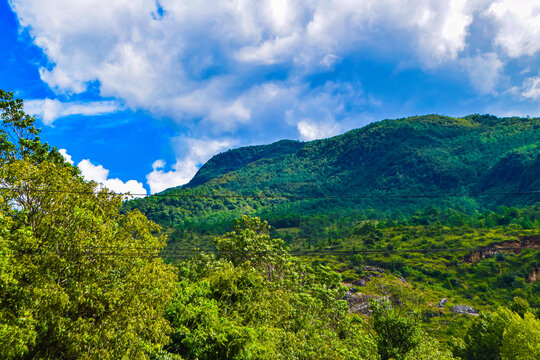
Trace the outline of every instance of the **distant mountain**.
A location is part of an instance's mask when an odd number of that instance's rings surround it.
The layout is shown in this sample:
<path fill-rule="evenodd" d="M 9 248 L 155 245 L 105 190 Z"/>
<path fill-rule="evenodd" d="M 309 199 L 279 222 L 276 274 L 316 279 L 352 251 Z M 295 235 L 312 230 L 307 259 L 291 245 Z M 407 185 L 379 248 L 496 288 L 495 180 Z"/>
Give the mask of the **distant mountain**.
<path fill-rule="evenodd" d="M 526 206 L 540 201 L 539 194 L 512 194 L 492 196 L 476 196 L 480 193 L 523 193 L 540 190 L 540 118 L 499 118 L 488 115 L 474 115 L 458 118 L 435 115 L 429 115 L 392 120 L 384 120 L 331 138 L 307 142 L 284 140 L 272 144 L 239 148 L 216 155 L 205 164 L 187 185 L 167 190 L 164 194 L 191 195 L 286 195 L 311 197 L 324 196 L 342 196 L 346 198 L 329 200 L 312 199 L 296 200 L 282 200 L 227 198 L 152 197 L 128 202 L 126 208 L 138 208 L 155 221 L 169 227 L 185 228 L 195 224 L 212 226 L 229 222 L 243 212 L 258 215 L 275 220 L 326 213 L 345 214 L 351 212 L 376 214 L 411 213 L 427 206 L 457 207 L 465 213 L 502 205 Z M 466 196 L 451 198 L 397 198 L 347 199 L 348 196 L 379 195 L 429 195 L 434 194 L 462 194 Z"/>

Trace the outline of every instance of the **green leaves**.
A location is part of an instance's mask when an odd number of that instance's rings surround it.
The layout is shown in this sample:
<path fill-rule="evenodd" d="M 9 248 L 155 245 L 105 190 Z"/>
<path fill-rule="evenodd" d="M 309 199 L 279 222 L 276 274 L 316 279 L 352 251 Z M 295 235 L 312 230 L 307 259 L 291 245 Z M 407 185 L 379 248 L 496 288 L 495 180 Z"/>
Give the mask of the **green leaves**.
<path fill-rule="evenodd" d="M 175 270 L 160 259 L 158 255 L 165 245 L 165 238 L 159 235 L 159 227 L 137 211 L 120 214 L 121 197 L 83 180 L 76 169 L 65 163 L 60 154 L 39 142 L 33 118 L 23 113 L 22 100 L 13 100 L 12 94 L 0 91 L 0 107 L 4 127 L 0 131 L 0 183 L 6 187 L 0 194 L 0 346 L 3 358 L 60 359 L 94 358 L 105 359 L 130 358 L 143 359 L 158 353 L 169 340 L 170 326 L 163 316 L 165 307 L 172 299 L 177 278 Z"/>
<path fill-rule="evenodd" d="M 325 267 L 314 268 L 307 266 L 288 254 L 281 239 L 270 239 L 268 224 L 259 219 L 244 217 L 235 224 L 234 230 L 215 240 L 218 258 L 204 254 L 180 266 L 181 281 L 176 298 L 167 315 L 175 331 L 168 349 L 189 359 L 271 359 L 276 358 L 321 359 L 337 358 L 342 359 L 377 358 L 373 342 L 362 328 L 362 322 L 355 316 L 348 315 L 348 306 L 342 299 L 345 293 L 338 274 Z"/>
<path fill-rule="evenodd" d="M 48 144 L 41 142 L 38 136 L 40 131 L 34 127 L 35 119 L 24 112 L 23 103 L 23 99 L 13 99 L 13 92 L 6 92 L 0 88 L 0 117 L 2 124 L 2 128 L 0 128 L 0 163 L 8 162 L 23 158 L 30 159 L 37 163 L 45 160 L 52 161 L 58 164 L 64 164 L 64 158 L 57 152 L 55 148 L 51 149 Z"/>
<path fill-rule="evenodd" d="M 531 360 L 540 358 L 540 322 L 531 312 L 526 312 L 523 317 L 516 313 L 508 309 L 500 307 L 497 311 L 490 313 L 482 313 L 469 329 L 464 339 L 464 343 L 459 347 L 455 349 L 456 354 L 460 356 L 465 360 Z"/>
<path fill-rule="evenodd" d="M 155 236 L 159 228 L 149 221 L 138 211 L 119 215 L 120 197 L 105 190 L 97 190 L 94 183 L 86 183 L 68 168 L 54 163 L 44 162 L 36 165 L 23 159 L 4 165 L 2 169 L 3 179 L 18 190 L 6 193 L 0 204 L 5 221 L 2 239 L 10 253 L 2 265 L 2 270 L 12 269 L 10 278 L 18 286 L 2 287 L 1 292 L 1 312 L 21 311 L 28 314 L 36 343 L 26 341 L 27 355 L 34 358 L 47 357 L 84 357 L 117 358 L 129 353 L 133 357 L 144 358 L 151 352 L 159 350 L 168 340 L 169 325 L 162 316 L 165 306 L 172 298 L 176 276 L 174 270 L 157 257 L 165 244 L 164 238 Z"/>
<path fill-rule="evenodd" d="M 376 333 L 376 338 L 378 350 L 382 360 L 395 359 L 397 360 L 404 359 L 408 353 L 419 345 L 422 339 L 419 326 L 415 323 L 414 319 L 400 316 L 387 300 L 384 299 L 379 302 L 372 300 L 370 303 L 372 311 L 372 320 L 371 322 L 373 329 Z"/>

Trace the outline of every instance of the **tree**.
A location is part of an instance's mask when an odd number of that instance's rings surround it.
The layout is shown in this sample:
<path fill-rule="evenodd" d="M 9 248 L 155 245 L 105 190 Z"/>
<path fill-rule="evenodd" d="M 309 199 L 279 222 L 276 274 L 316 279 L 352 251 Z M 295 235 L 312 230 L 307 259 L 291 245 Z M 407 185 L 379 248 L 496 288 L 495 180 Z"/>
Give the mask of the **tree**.
<path fill-rule="evenodd" d="M 497 311 L 493 312 L 482 313 L 479 317 L 471 326 L 468 330 L 461 346 L 457 347 L 454 352 L 459 356 L 465 360 L 531 360 L 540 358 L 540 322 L 531 312 L 525 312 L 523 317 L 516 313 L 506 308 L 500 307 Z"/>
<path fill-rule="evenodd" d="M 510 320 L 506 327 L 503 336 L 503 342 L 500 349 L 501 357 L 504 360 L 531 360 L 540 359 L 540 321 L 532 313 L 528 312 L 524 314 L 523 319 L 518 313 L 513 313 L 509 316 Z"/>
<path fill-rule="evenodd" d="M 307 359 L 378 359 L 374 343 L 363 329 L 363 322 L 358 316 L 349 314 L 347 303 L 343 298 L 345 290 L 341 283 L 340 275 L 323 266 L 315 268 L 303 264 L 287 252 L 281 239 L 270 239 L 268 222 L 244 216 L 234 225 L 234 230 L 215 240 L 217 257 L 204 254 L 182 265 L 180 271 L 182 280 L 174 302 L 169 309 L 168 318 L 175 330 L 168 350 L 189 359 L 265 359 L 284 358 Z"/>
<path fill-rule="evenodd" d="M 22 101 L 12 99 L 12 94 L 0 92 L 4 128 L 0 133 L 1 160 L 0 179 L 3 187 L 0 198 L 0 346 L 3 358 L 42 359 L 66 359 L 89 358 L 109 359 L 124 358 L 146 358 L 167 343 L 170 327 L 163 314 L 174 293 L 176 278 L 175 271 L 158 257 L 166 238 L 159 236 L 159 228 L 137 211 L 119 214 L 122 197 L 82 179 L 77 170 L 63 161 L 56 150 L 40 142 L 32 118 L 22 113 Z"/>
<path fill-rule="evenodd" d="M 370 303 L 372 311 L 372 325 L 373 329 L 376 333 L 376 339 L 378 352 L 382 360 L 394 359 L 398 360 L 405 359 L 408 353 L 419 345 L 422 339 L 422 334 L 414 319 L 400 316 L 392 306 L 388 300 L 384 299 L 379 302 L 374 300 Z"/>
<path fill-rule="evenodd" d="M 64 164 L 69 166 L 55 148 L 51 148 L 48 144 L 41 142 L 39 136 L 39 130 L 34 127 L 34 118 L 24 112 L 22 99 L 13 99 L 13 92 L 6 92 L 0 88 L 0 118 L 2 122 L 2 128 L 0 128 L 0 163 L 4 164 L 15 160 L 24 158 L 35 163 L 47 160 L 59 164 Z M 75 172 L 76 168 L 71 167 Z"/>

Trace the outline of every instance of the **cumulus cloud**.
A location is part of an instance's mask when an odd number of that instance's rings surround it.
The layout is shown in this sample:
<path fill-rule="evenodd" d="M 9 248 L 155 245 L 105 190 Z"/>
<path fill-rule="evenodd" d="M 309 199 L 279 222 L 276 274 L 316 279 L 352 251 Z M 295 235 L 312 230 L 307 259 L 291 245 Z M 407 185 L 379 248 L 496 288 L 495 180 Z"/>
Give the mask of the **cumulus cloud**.
<path fill-rule="evenodd" d="M 147 193 L 143 186 L 143 184 L 135 180 L 131 180 L 124 182 L 117 178 L 108 178 L 109 170 L 104 168 L 102 165 L 95 165 L 88 159 L 84 159 L 77 164 L 85 180 L 90 181 L 94 181 L 102 186 L 111 190 L 114 192 L 118 193 L 145 194 Z"/>
<path fill-rule="evenodd" d="M 540 76 L 536 77 L 527 79 L 523 85 L 523 87 L 522 96 L 529 99 L 536 100 L 540 99 Z"/>
<path fill-rule="evenodd" d="M 296 130 L 299 137 L 306 140 L 329 136 L 361 124 L 359 115 L 384 106 L 384 101 L 371 94 L 352 74 L 324 82 L 319 75 L 331 71 L 345 60 L 370 58 L 400 67 L 419 69 L 431 76 L 437 71 L 457 70 L 460 76 L 468 76 L 475 90 L 481 94 L 506 94 L 505 89 L 499 89 L 509 57 L 532 56 L 540 50 L 540 5 L 535 0 L 414 0 L 367 0 L 361 1 L 339 0 L 244 0 L 158 1 L 164 12 L 158 11 L 155 0 L 118 1 L 28 0 L 9 0 L 21 27 L 27 30 L 46 56 L 48 64 L 40 69 L 40 76 L 55 92 L 67 98 L 97 87 L 102 97 L 118 99 L 118 102 L 66 103 L 48 99 L 26 102 L 27 109 L 51 125 L 58 117 L 76 114 L 95 115 L 118 110 L 120 104 L 134 110 L 140 109 L 177 120 L 191 135 L 183 139 L 189 146 L 176 150 L 176 162 L 169 167 L 162 161 L 156 162 L 147 177 L 152 193 L 188 182 L 201 163 L 213 154 L 198 155 L 202 146 L 217 152 L 234 142 L 202 138 L 202 134 L 220 139 L 250 132 L 251 140 L 278 129 Z M 525 81 L 521 93 L 525 99 L 537 99 L 537 81 L 532 78 Z M 494 26 L 475 30 L 482 33 L 471 36 L 479 19 Z M 481 44 L 473 47 L 472 39 L 480 38 Z"/>
<path fill-rule="evenodd" d="M 418 66 L 432 66 L 455 59 L 464 49 L 476 2 L 422 0 L 407 2 L 395 0 L 369 0 L 358 2 L 343 0 L 324 1 L 276 0 L 246 1 L 189 1 L 161 0 L 164 16 L 156 16 L 156 2 L 152 0 L 122 1 L 11 0 L 10 4 L 16 13 L 21 26 L 28 29 L 39 47 L 43 50 L 52 65 L 40 69 L 41 79 L 59 93 L 70 94 L 84 92 L 90 82 L 97 81 L 102 96 L 119 98 L 133 109 L 142 108 L 183 121 L 187 119 L 201 119 L 218 127 L 223 132 L 233 131 L 239 126 L 253 122 L 255 109 L 238 100 L 262 83 L 245 85 L 254 69 L 275 64 L 287 64 L 293 74 L 305 74 L 320 68 L 328 68 L 348 55 L 376 49 L 382 55 L 392 48 L 401 49 L 401 55 L 417 58 Z M 58 103 L 48 100 L 41 103 L 44 121 L 50 123 L 61 114 Z"/>
<path fill-rule="evenodd" d="M 490 53 L 476 55 L 478 56 L 463 59 L 462 64 L 469 75 L 473 87 L 483 94 L 495 94 L 495 89 L 500 79 L 504 64 L 499 58 L 496 53 Z"/>
<path fill-rule="evenodd" d="M 147 181 L 152 193 L 156 193 L 172 187 L 180 186 L 189 182 L 198 170 L 199 166 L 205 162 L 211 157 L 217 153 L 234 145 L 234 141 L 227 139 L 221 140 L 205 139 L 198 139 L 183 137 L 179 137 L 174 140 L 178 153 L 186 154 L 182 157 L 177 159 L 175 164 L 167 172 L 166 168 L 166 161 L 160 159 L 155 161 L 152 166 L 153 170 L 147 176 Z"/>
<path fill-rule="evenodd" d="M 45 125 L 52 125 L 55 120 L 62 117 L 73 115 L 84 115 L 89 116 L 100 115 L 114 112 L 119 110 L 120 108 L 119 104 L 114 101 L 100 101 L 81 103 L 83 102 L 61 102 L 56 99 L 50 99 L 31 100 L 25 101 L 24 106 L 26 112 L 42 120 Z"/>
<path fill-rule="evenodd" d="M 309 120 L 302 120 L 297 124 L 297 128 L 300 134 L 301 140 L 309 140 L 307 141 L 318 139 L 330 137 L 339 134 L 340 128 L 338 124 L 334 123 L 316 123 Z"/>
<path fill-rule="evenodd" d="M 66 149 L 59 149 L 58 152 L 64 157 L 65 161 L 72 165 L 74 164 L 74 160 L 73 162 L 71 155 L 68 154 Z"/>
<path fill-rule="evenodd" d="M 535 0 L 499 0 L 490 5 L 485 14 L 494 20 L 497 25 L 494 42 L 503 49 L 510 57 L 519 57 L 523 55 L 533 55 L 540 50 L 540 43 L 538 40 L 540 37 L 540 3 Z"/>

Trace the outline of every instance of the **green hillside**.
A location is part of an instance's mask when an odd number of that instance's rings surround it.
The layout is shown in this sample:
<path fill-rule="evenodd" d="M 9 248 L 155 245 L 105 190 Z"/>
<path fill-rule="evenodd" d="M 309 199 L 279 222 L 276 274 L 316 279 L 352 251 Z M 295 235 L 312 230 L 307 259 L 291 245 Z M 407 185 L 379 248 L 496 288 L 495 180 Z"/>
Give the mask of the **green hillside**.
<path fill-rule="evenodd" d="M 355 213 L 359 216 L 388 217 L 397 214 L 409 215 L 428 206 L 443 208 L 453 207 L 467 213 L 504 206 L 522 206 L 531 205 L 540 200 L 540 194 L 516 194 L 493 196 L 473 196 L 479 193 L 526 192 L 540 189 L 540 118 L 499 118 L 487 115 L 472 115 L 462 118 L 429 115 L 395 120 L 386 120 L 327 139 L 309 142 L 281 141 L 273 144 L 235 149 L 216 155 L 203 166 L 188 185 L 167 190 L 163 193 L 181 197 L 153 197 L 132 201 L 126 204 L 126 209 L 138 208 L 153 220 L 165 226 L 178 229 L 198 227 L 198 232 L 219 233 L 229 229 L 234 218 L 244 213 L 262 216 L 277 226 L 297 226 L 299 217 L 321 214 L 339 218 Z M 209 195 L 245 195 L 266 196 L 281 195 L 306 197 L 329 196 L 344 196 L 339 199 L 300 199 L 186 198 L 180 196 Z M 352 196 L 421 195 L 426 194 L 464 194 L 460 197 L 420 198 L 416 197 L 352 199 L 346 197 Z"/>
<path fill-rule="evenodd" d="M 290 250 L 310 262 L 321 262 L 340 272 L 344 281 L 354 283 L 370 276 L 363 266 L 373 266 L 386 270 L 389 276 L 401 276 L 428 292 L 432 302 L 447 295 L 454 302 L 468 302 L 480 307 L 504 304 L 516 296 L 524 297 L 533 305 L 540 306 L 538 282 L 527 283 L 530 276 L 540 265 L 539 251 L 525 248 L 518 253 L 494 252 L 489 256 L 470 261 L 471 252 L 429 252 L 430 249 L 461 249 L 498 246 L 503 243 L 518 244 L 523 237 L 540 235 L 540 118 L 499 118 L 487 115 L 473 115 L 462 118 L 429 115 L 395 120 L 386 120 L 327 139 L 309 142 L 283 141 L 268 145 L 239 148 L 216 155 L 203 166 L 188 185 L 164 191 L 164 197 L 152 197 L 126 202 L 125 209 L 137 208 L 162 226 L 168 236 L 168 248 L 162 255 L 172 261 L 192 256 L 197 248 L 213 251 L 213 237 L 231 229 L 234 219 L 246 214 L 269 220 L 271 236 L 282 238 Z M 275 195 L 295 196 L 299 198 L 266 198 Z M 459 196 L 422 197 L 440 194 Z M 373 294 L 381 295 L 380 289 L 373 289 Z M 420 307 L 421 311 L 431 311 L 429 307 Z M 411 249 L 423 252 L 404 253 Z M 444 331 L 454 331 L 452 325 Z"/>

